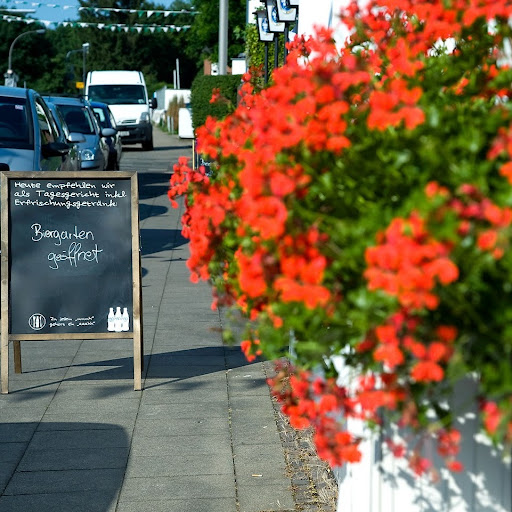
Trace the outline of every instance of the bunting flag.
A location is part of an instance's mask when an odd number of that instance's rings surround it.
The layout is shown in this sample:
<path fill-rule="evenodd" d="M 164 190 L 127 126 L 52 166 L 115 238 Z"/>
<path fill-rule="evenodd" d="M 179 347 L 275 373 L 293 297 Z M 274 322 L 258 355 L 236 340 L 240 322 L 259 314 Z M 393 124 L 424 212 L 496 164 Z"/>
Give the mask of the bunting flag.
<path fill-rule="evenodd" d="M 159 17 L 167 17 L 172 15 L 187 14 L 196 15 L 199 11 L 181 9 L 183 10 L 147 10 L 131 9 L 100 7 L 81 7 L 70 5 L 62 5 L 50 3 L 49 4 L 38 2 L 31 2 L 27 0 L 5 0 L 10 4 L 29 6 L 33 8 L 45 7 L 50 8 L 65 9 L 63 10 L 72 9 L 76 9 L 79 11 L 90 11 L 96 13 L 112 12 L 121 13 L 121 12 L 126 13 L 136 14 L 140 17 L 146 17 L 148 18 L 152 16 Z"/>
<path fill-rule="evenodd" d="M 132 25 L 120 24 L 98 23 L 94 23 L 75 21 L 70 21 L 54 22 L 46 20 L 39 20 L 8 15 L 0 15 L 0 19 L 9 22 L 22 22 L 27 24 L 38 23 L 42 24 L 48 28 L 51 26 L 77 27 L 82 28 L 92 27 L 102 30 L 104 30 L 145 33 L 176 32 L 189 29 L 190 25 L 179 26 L 175 25 L 142 25 L 136 24 Z"/>

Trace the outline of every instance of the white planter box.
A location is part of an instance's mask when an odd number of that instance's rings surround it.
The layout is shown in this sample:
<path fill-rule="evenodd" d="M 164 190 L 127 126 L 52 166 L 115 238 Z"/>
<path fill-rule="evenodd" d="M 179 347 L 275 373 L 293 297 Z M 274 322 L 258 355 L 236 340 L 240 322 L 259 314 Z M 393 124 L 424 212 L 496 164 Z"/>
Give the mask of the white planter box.
<path fill-rule="evenodd" d="M 360 463 L 347 465 L 335 471 L 339 488 L 339 499 L 337 512 L 510 512 L 512 508 L 512 476 L 510 460 L 503 460 L 500 452 L 494 449 L 483 435 L 477 433 L 476 408 L 459 418 L 456 426 L 461 432 L 463 439 L 458 459 L 465 465 L 465 471 L 453 474 L 445 469 L 440 470 L 440 481 L 433 485 L 427 477 L 416 478 L 404 460 L 395 458 L 383 444 L 383 439 L 376 435 L 361 444 L 363 458 Z M 452 405 L 473 403 L 475 387 L 469 379 L 457 387 Z M 437 468 L 443 468 L 443 462 L 437 457 L 435 443 L 425 446 L 424 455 L 429 456 Z M 340 374 L 340 380 L 346 383 L 350 377 L 348 369 L 343 366 L 342 357 L 332 358 Z M 351 421 L 348 428 L 353 433 L 369 433 L 360 422 Z"/>
<path fill-rule="evenodd" d="M 191 111 L 187 108 L 180 108 L 179 113 L 178 124 L 179 122 L 178 134 L 180 138 L 190 139 L 194 139 L 194 134 L 192 122 Z"/>

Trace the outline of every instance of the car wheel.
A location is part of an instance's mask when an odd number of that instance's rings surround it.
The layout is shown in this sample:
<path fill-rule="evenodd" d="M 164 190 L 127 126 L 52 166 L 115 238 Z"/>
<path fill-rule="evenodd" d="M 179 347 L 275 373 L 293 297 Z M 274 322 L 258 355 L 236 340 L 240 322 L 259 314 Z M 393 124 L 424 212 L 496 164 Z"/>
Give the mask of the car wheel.
<path fill-rule="evenodd" d="M 153 140 L 152 138 L 148 140 L 143 142 L 142 145 L 142 149 L 145 151 L 149 151 L 154 149 Z"/>

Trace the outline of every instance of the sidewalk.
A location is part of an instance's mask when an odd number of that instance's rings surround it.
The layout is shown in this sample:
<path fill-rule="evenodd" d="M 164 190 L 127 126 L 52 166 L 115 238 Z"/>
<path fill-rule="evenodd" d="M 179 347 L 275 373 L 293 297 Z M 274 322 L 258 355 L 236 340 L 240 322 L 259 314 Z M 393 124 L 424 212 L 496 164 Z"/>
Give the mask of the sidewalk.
<path fill-rule="evenodd" d="M 166 195 L 169 177 L 167 173 L 139 169 L 143 291 L 143 325 L 145 360 L 142 391 L 133 391 L 132 340 L 21 341 L 23 374 L 14 374 L 11 348 L 10 394 L 0 396 L 0 512 L 252 512 L 297 510 L 278 425 L 279 421 L 266 384 L 267 363 L 248 364 L 238 347 L 225 347 L 221 340 L 222 315 L 210 309 L 211 295 L 207 284 L 192 285 L 185 263 L 188 256 L 188 243 L 181 235 L 180 218 L 183 211 L 172 209 Z M 166 146 L 175 162 L 188 142 L 170 137 L 156 130 L 155 145 Z"/>

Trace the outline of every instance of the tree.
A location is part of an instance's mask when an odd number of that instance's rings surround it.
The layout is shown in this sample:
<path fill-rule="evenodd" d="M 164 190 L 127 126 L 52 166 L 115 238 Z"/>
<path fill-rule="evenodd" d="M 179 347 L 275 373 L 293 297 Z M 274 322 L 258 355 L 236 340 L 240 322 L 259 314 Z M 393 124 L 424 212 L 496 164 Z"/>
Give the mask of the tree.
<path fill-rule="evenodd" d="M 86 28 L 83 35 L 95 43 L 91 46 L 88 60 L 90 69 L 140 69 L 145 74 L 149 90 L 154 90 L 157 84 L 173 83 L 173 71 L 176 67 L 176 59 L 180 59 L 180 70 L 183 77 L 181 81 L 183 87 L 189 87 L 196 71 L 197 64 L 185 55 L 183 48 L 186 44 L 186 29 L 166 32 L 143 29 L 139 32 L 133 30 L 125 31 L 97 30 L 93 28 Z M 93 8 L 80 11 L 80 20 L 86 22 L 102 23 L 114 25 L 121 24 L 129 26 L 162 24 L 162 18 L 141 16 L 137 13 L 102 11 L 94 10 L 102 7 L 113 7 L 138 11 L 157 10 L 184 10 L 188 5 L 180 0 L 167 7 L 142 0 L 135 1 L 129 0 L 111 1 L 107 4 L 93 0 L 81 0 L 82 7 Z M 170 22 L 164 23 L 179 26 L 185 26 L 191 22 L 193 16 L 185 13 L 172 17 Z"/>
<path fill-rule="evenodd" d="M 218 45 L 218 1 L 212 2 L 205 0 L 176 0 L 168 6 L 146 0 L 80 0 L 79 23 L 105 24 L 103 28 L 78 26 L 60 26 L 46 31 L 45 35 L 26 38 L 16 45 L 15 59 L 17 72 L 28 85 L 46 92 L 73 94 L 77 92 L 74 83 L 82 79 L 82 54 L 78 52 L 66 56 L 69 51 L 80 50 L 85 42 L 90 44 L 87 56 L 87 69 L 138 69 L 144 72 L 150 93 L 166 84 L 173 84 L 174 73 L 179 59 L 181 88 L 188 88 L 202 66 L 203 48 L 208 47 L 215 53 Z M 245 2 L 229 1 L 229 56 L 234 57 L 244 50 Z M 34 23 L 30 25 L 2 22 L 0 26 L 0 56 L 6 64 L 10 42 L 20 33 L 41 26 Z M 173 14 L 165 18 L 155 15 L 148 17 L 140 13 L 147 11 L 188 11 L 199 10 L 199 14 L 184 12 Z M 176 26 L 166 32 L 153 28 L 163 24 Z M 117 8 L 123 11 L 117 12 L 105 8 Z M 137 12 L 126 12 L 122 10 L 134 10 Z M 43 37 L 46 44 L 40 44 Z M 121 23 L 126 28 L 118 28 Z M 136 31 L 134 25 L 140 26 Z"/>
<path fill-rule="evenodd" d="M 12 66 L 14 71 L 18 76 L 20 85 L 33 83 L 44 71 L 44 63 L 49 61 L 53 54 L 53 49 L 51 45 L 43 44 L 43 42 L 48 40 L 47 33 L 43 34 L 33 34 L 24 37 L 17 41 L 12 50 Z M 37 24 L 26 25 L 21 23 L 14 23 L 0 22 L 0 41 L 4 41 L 0 46 L 0 62 L 4 63 L 5 68 L 3 72 L 7 71 L 9 51 L 13 42 L 20 34 L 44 28 L 44 26 Z"/>

